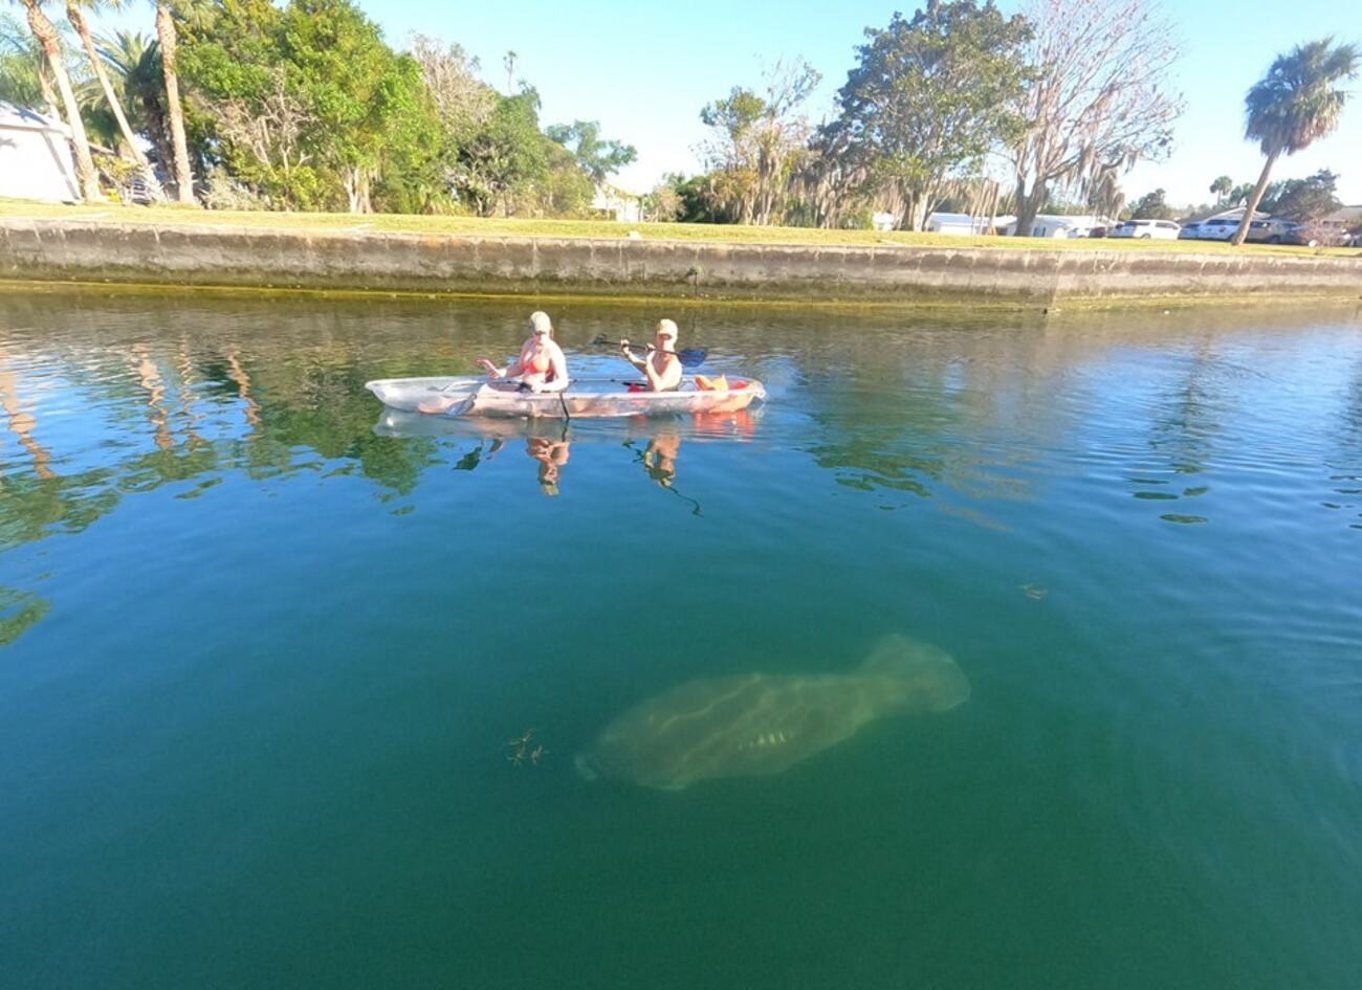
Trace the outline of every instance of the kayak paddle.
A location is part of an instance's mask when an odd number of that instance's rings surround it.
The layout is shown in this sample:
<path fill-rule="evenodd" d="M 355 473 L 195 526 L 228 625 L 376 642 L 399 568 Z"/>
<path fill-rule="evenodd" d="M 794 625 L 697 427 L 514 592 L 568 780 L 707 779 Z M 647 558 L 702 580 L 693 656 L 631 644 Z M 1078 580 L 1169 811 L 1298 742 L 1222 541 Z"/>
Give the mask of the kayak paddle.
<path fill-rule="evenodd" d="M 685 348 L 675 351 L 683 367 L 692 368 L 703 364 L 707 357 L 707 348 Z M 609 339 L 603 336 L 599 336 L 592 341 L 592 345 L 600 345 L 609 344 L 617 346 L 621 341 Z M 631 350 L 643 352 L 649 350 L 647 345 L 632 343 L 626 346 Z"/>

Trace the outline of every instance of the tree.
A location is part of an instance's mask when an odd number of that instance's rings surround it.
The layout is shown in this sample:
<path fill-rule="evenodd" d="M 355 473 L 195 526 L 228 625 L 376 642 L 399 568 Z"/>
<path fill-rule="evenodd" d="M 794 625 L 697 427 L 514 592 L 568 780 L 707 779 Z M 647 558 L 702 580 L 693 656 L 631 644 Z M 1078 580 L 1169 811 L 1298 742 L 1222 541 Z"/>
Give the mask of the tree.
<path fill-rule="evenodd" d="M 1120 188 L 1115 168 L 1100 170 L 1089 183 L 1087 202 L 1087 206 L 1102 217 L 1113 218 L 1119 216 L 1126 197 Z"/>
<path fill-rule="evenodd" d="M 491 216 L 499 207 L 507 217 L 514 211 L 516 197 L 524 193 L 531 184 L 547 174 L 549 166 L 546 139 L 538 127 L 539 96 L 532 87 L 526 87 L 519 95 L 498 98 L 488 121 L 459 148 L 454 180 L 459 196 L 469 204 L 479 216 Z"/>
<path fill-rule="evenodd" d="M 1152 219 L 1173 219 L 1175 214 L 1165 201 L 1166 190 L 1159 188 L 1143 196 L 1132 204 L 1128 212 L 1131 218 Z"/>
<path fill-rule="evenodd" d="M 1213 194 L 1217 196 L 1217 205 L 1222 204 L 1233 188 L 1233 180 L 1227 175 L 1222 175 L 1215 180 L 1209 187 L 1209 191 Z"/>
<path fill-rule="evenodd" d="M 909 22 L 896 12 L 885 30 L 866 28 L 867 43 L 858 49 L 859 65 L 852 69 L 838 95 L 839 117 L 824 129 L 826 141 L 862 163 L 872 178 L 895 187 L 905 203 L 901 227 L 918 231 L 939 202 L 949 179 L 979 173 L 985 154 L 1001 142 L 1016 141 L 1025 126 L 1016 108 L 1026 77 L 1022 50 L 1032 31 L 1020 15 L 1005 19 L 990 0 L 980 7 L 974 0 L 929 0 L 925 10 L 918 10 Z"/>
<path fill-rule="evenodd" d="M 271 205 L 284 208 L 374 210 L 376 198 L 400 207 L 424 209 L 446 189 L 436 164 L 443 149 L 441 125 L 420 64 L 413 56 L 396 54 L 383 42 L 379 28 L 347 0 L 292 0 L 282 11 L 266 0 L 219 0 L 212 29 L 186 31 L 184 72 L 194 88 L 188 109 L 196 152 L 205 166 L 222 165 L 228 178 L 239 181 Z"/>
<path fill-rule="evenodd" d="M 54 114 L 59 98 L 56 92 L 55 83 L 42 48 L 35 37 L 8 13 L 0 11 L 0 99 L 17 105 L 42 108 Z"/>
<path fill-rule="evenodd" d="M 315 116 L 316 126 L 309 130 L 307 147 L 316 162 L 341 182 L 349 212 L 372 212 L 373 189 L 386 164 L 401 156 L 421 156 L 420 148 L 433 138 L 434 126 L 418 63 L 409 56 L 398 56 L 383 41 L 380 29 L 350 0 L 293 0 L 282 12 L 275 41 L 305 106 Z"/>
<path fill-rule="evenodd" d="M 1318 219 L 1338 208 L 1340 204 L 1336 194 L 1337 175 L 1323 168 L 1312 176 L 1302 179 L 1292 179 L 1270 185 L 1262 198 L 1260 205 L 1263 210 L 1296 222 L 1307 223 Z"/>
<path fill-rule="evenodd" d="M 130 125 L 154 145 L 158 161 L 166 164 L 173 160 L 166 107 L 163 70 L 160 61 L 159 46 L 156 41 L 138 33 L 118 32 L 113 38 L 102 36 L 97 39 L 98 53 L 107 66 L 121 78 L 121 86 Z"/>
<path fill-rule="evenodd" d="M 420 67 L 425 84 L 430 93 L 441 121 L 456 139 L 487 121 L 498 97 L 495 91 L 475 76 L 480 67 L 478 59 L 468 57 L 463 48 L 456 44 L 446 44 L 419 33 L 412 39 L 411 54 Z"/>
<path fill-rule="evenodd" d="M 712 188 L 729 198 L 740 223 L 769 224 L 776 212 L 797 153 L 810 135 L 807 120 L 798 112 L 822 76 L 803 60 L 788 63 L 780 61 L 764 74 L 764 96 L 743 87 L 733 87 L 728 96 L 703 107 L 700 118 L 714 133 L 704 150 L 709 167 L 724 172 Z"/>
<path fill-rule="evenodd" d="M 1150 0 L 1030 0 L 1027 16 L 1035 31 L 1029 50 L 1034 72 L 1021 102 L 1021 113 L 1031 125 L 1011 153 L 1015 181 L 1018 236 L 1029 230 L 1036 215 L 1054 187 L 1083 191 L 1104 170 L 1128 171 L 1138 160 L 1165 158 L 1171 146 L 1171 128 L 1182 107 L 1181 99 L 1165 91 L 1165 79 L 1177 53 L 1170 26 L 1155 14 Z"/>
<path fill-rule="evenodd" d="M 545 131 L 548 138 L 565 147 L 573 156 L 577 164 L 597 187 L 621 168 L 636 161 L 637 153 L 635 147 L 613 140 L 606 141 L 600 139 L 598 122 L 577 120 L 571 125 L 550 125 Z"/>
<path fill-rule="evenodd" d="M 173 173 L 178 200 L 182 203 L 194 203 L 193 178 L 189 163 L 183 108 L 180 95 L 177 63 L 178 47 L 178 35 L 171 7 L 167 0 L 153 0 L 155 8 L 155 20 L 165 94 L 165 105 L 171 142 Z"/>
<path fill-rule="evenodd" d="M 18 0 L 26 10 L 28 26 L 42 49 L 61 98 L 67 125 L 71 128 L 77 178 L 86 201 L 98 201 L 103 198 L 90 150 L 88 139 L 79 107 L 65 63 L 60 36 L 56 28 L 41 8 L 43 0 Z"/>
<path fill-rule="evenodd" d="M 66 0 L 66 17 L 79 37 L 88 60 L 106 101 L 116 121 L 127 153 L 133 157 L 144 179 L 155 196 L 159 198 L 160 188 L 149 162 L 137 143 L 120 98 L 116 92 L 107 72 L 105 59 L 100 57 L 82 8 L 96 8 L 102 5 L 117 6 L 117 0 Z"/>
<path fill-rule="evenodd" d="M 1273 167 L 1282 154 L 1291 155 L 1333 131 L 1349 95 L 1339 84 L 1355 77 L 1358 71 L 1359 50 L 1351 44 L 1336 45 L 1331 37 L 1303 44 L 1275 59 L 1265 76 L 1251 87 L 1246 96 L 1246 139 L 1259 141 L 1265 162 L 1257 183 L 1247 202 L 1244 217 L 1230 243 L 1240 246 L 1246 237 L 1251 219 L 1263 196 Z"/>

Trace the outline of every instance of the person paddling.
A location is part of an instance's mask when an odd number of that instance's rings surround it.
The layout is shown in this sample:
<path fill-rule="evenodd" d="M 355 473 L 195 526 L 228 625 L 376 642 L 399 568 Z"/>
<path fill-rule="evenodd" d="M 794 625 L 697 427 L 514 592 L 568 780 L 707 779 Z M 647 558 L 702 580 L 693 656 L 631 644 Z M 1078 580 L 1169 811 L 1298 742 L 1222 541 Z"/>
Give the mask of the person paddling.
<path fill-rule="evenodd" d="M 547 314 L 537 310 L 529 316 L 530 333 L 517 358 L 504 368 L 499 368 L 484 356 L 477 359 L 492 380 L 519 377 L 523 386 L 534 392 L 552 392 L 564 390 L 569 383 L 565 354 L 552 337 L 552 324 Z"/>
<path fill-rule="evenodd" d="M 682 377 L 682 365 L 675 348 L 678 332 L 677 325 L 671 319 L 663 319 L 658 322 L 653 343 L 648 345 L 645 357 L 638 357 L 631 352 L 629 339 L 623 339 L 620 344 L 621 352 L 635 367 L 645 374 L 650 391 L 669 391 L 679 389 Z"/>

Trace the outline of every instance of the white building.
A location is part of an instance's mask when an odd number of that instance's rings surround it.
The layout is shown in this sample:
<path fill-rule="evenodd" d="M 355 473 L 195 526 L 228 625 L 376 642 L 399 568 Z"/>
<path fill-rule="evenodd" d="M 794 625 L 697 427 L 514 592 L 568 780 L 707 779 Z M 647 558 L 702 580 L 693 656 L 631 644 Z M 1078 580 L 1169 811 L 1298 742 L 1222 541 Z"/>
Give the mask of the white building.
<path fill-rule="evenodd" d="M 596 188 L 591 205 L 592 210 L 610 214 L 614 221 L 636 223 L 642 219 L 642 197 L 607 184 L 600 184 Z"/>
<path fill-rule="evenodd" d="M 65 125 L 35 112 L 0 101 L 0 197 L 40 200 L 54 202 L 79 202 L 81 197 L 72 159 L 69 134 Z"/>
<path fill-rule="evenodd" d="M 1085 237 L 1096 227 L 1109 228 L 1114 223 L 1106 217 L 1088 215 L 1050 215 L 1040 214 L 1035 217 L 1028 236 L 1054 238 Z M 1016 218 L 1010 218 L 1009 223 L 1001 231 L 1009 235 L 1016 234 Z"/>
<path fill-rule="evenodd" d="M 1015 225 L 1015 218 L 1010 216 L 994 217 L 977 217 L 966 214 L 934 212 L 928 216 L 924 230 L 951 235 L 985 235 L 1004 229 L 1009 222 Z"/>

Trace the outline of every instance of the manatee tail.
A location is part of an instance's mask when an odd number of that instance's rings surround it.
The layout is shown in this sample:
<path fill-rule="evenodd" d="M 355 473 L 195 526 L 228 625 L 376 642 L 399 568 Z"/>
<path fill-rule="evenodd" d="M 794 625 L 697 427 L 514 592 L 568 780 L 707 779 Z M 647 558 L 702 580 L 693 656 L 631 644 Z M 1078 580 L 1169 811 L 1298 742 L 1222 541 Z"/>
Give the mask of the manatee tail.
<path fill-rule="evenodd" d="M 861 674 L 888 682 L 896 701 L 908 707 L 942 711 L 955 707 L 969 698 L 971 690 L 969 681 L 951 656 L 939 647 L 914 640 L 896 633 L 882 637 L 861 667 Z"/>

